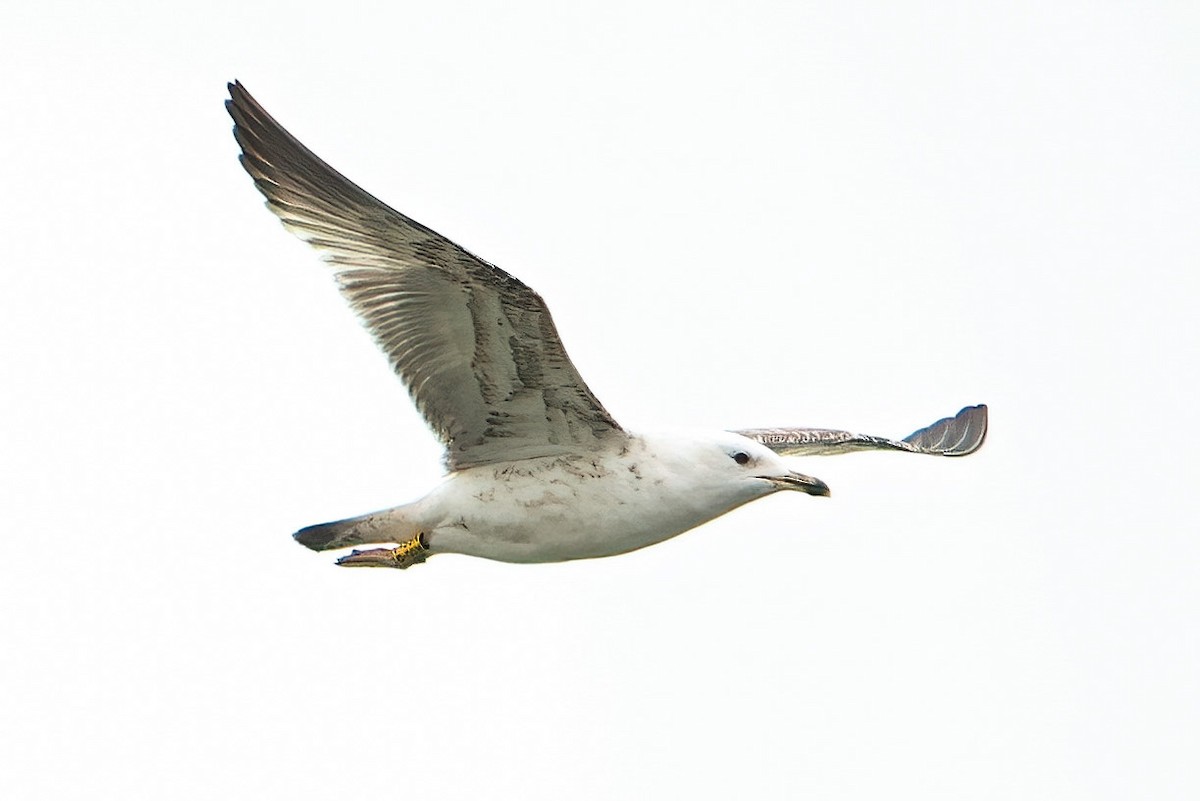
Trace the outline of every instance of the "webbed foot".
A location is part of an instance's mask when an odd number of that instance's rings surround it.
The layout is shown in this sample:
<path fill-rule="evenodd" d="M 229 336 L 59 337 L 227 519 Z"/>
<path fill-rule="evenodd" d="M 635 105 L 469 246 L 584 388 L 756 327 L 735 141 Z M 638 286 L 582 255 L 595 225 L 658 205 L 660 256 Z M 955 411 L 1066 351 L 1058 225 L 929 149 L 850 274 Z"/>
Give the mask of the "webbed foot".
<path fill-rule="evenodd" d="M 348 555 L 337 560 L 338 565 L 350 567 L 377 567 L 403 569 L 425 561 L 429 550 L 422 533 L 394 548 L 380 548 L 365 550 L 354 550 Z"/>

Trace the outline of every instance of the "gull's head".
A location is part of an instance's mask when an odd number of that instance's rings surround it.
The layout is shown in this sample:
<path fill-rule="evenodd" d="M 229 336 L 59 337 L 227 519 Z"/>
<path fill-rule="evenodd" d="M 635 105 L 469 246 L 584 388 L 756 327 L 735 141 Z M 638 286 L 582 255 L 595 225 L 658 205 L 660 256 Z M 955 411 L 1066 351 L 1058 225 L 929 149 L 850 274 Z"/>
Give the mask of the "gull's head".
<path fill-rule="evenodd" d="M 793 471 L 779 455 L 758 442 L 730 432 L 718 432 L 704 435 L 674 438 L 662 452 L 672 454 L 672 469 L 688 476 L 695 488 L 723 496 L 738 504 L 784 490 L 794 490 L 817 496 L 830 496 L 829 487 L 820 479 Z"/>
<path fill-rule="evenodd" d="M 830 489 L 826 483 L 817 478 L 793 471 L 779 455 L 757 442 L 736 434 L 723 432 L 716 440 L 715 461 L 724 467 L 723 472 L 731 478 L 740 482 L 749 482 L 758 487 L 763 495 L 782 490 L 794 490 L 817 496 L 830 496 Z"/>

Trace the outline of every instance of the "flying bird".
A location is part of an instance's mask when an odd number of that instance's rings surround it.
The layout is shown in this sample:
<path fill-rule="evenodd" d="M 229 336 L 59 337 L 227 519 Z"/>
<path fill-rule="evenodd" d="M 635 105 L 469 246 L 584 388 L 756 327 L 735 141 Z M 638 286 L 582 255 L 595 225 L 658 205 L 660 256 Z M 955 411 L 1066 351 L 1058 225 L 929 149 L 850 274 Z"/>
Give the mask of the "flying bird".
<path fill-rule="evenodd" d="M 240 162 L 284 226 L 316 248 L 333 268 L 338 287 L 378 343 L 445 450 L 446 479 L 418 501 L 352 518 L 308 527 L 293 536 L 314 551 L 380 545 L 351 552 L 337 561 L 344 566 L 406 568 L 438 553 L 457 553 L 516 563 L 552 562 L 617 555 L 664 541 L 759 498 L 785 490 L 827 497 L 830 488 L 820 479 L 793 471 L 782 457 L 883 449 L 948 456 L 966 456 L 982 446 L 987 428 L 987 406 L 970 406 L 899 441 L 830 429 L 776 428 L 718 432 L 700 436 L 636 433 L 622 427 L 591 392 L 568 357 L 543 299 L 519 280 L 376 199 L 321 160 L 272 118 L 237 81 L 226 104 L 241 151 Z"/>

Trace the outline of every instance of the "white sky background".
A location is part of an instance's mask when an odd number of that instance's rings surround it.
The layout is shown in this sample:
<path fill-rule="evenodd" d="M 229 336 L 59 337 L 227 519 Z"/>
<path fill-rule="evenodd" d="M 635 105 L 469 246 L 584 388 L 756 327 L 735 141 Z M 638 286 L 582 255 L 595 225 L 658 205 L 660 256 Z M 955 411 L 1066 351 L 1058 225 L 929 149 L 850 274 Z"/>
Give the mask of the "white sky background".
<path fill-rule="evenodd" d="M 8 798 L 612 798 L 629 797 L 1085 799 L 1193 799 L 1198 784 L 1200 537 L 1196 530 L 1197 255 L 1200 250 L 1200 17 L 1189 3 L 623 4 L 154 4 L 23 4 L 0 14 L 4 259 L 0 470 L 6 554 L 0 564 L 0 786 Z M 342 570 L 290 541 L 296 528 L 411 500 L 439 480 L 439 449 L 313 254 L 268 215 L 240 166 L 222 102 L 234 77 L 319 155 L 389 203 L 518 276 L 546 296 L 573 359 L 610 411 L 630 428 L 821 424 L 898 437 L 971 403 L 988 402 L 993 426 L 986 449 L 965 461 L 875 453 L 797 463 L 833 486 L 830 500 L 787 494 L 759 502 L 665 544 L 613 560 L 521 567 L 445 555 L 407 572 Z"/>

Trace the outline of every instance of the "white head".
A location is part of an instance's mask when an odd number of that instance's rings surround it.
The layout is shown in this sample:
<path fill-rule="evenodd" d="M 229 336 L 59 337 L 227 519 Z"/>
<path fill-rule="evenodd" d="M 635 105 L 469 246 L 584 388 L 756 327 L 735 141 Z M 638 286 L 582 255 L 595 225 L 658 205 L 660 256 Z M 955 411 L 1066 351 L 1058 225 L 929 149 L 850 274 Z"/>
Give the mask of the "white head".
<path fill-rule="evenodd" d="M 729 432 L 720 432 L 714 443 L 719 455 L 714 454 L 714 459 L 729 477 L 745 481 L 760 482 L 768 488 L 763 494 L 784 490 L 795 490 L 818 496 L 830 496 L 829 487 L 820 479 L 792 471 L 784 459 L 764 445 L 740 435 Z"/>
<path fill-rule="evenodd" d="M 642 438 L 658 451 L 663 465 L 671 471 L 688 477 L 688 484 L 694 496 L 706 496 L 709 503 L 729 509 L 782 490 L 797 490 L 811 495 L 826 496 L 830 494 L 828 486 L 819 479 L 792 471 L 781 457 L 760 443 L 730 432 L 707 432 L 699 436 L 651 436 Z"/>

